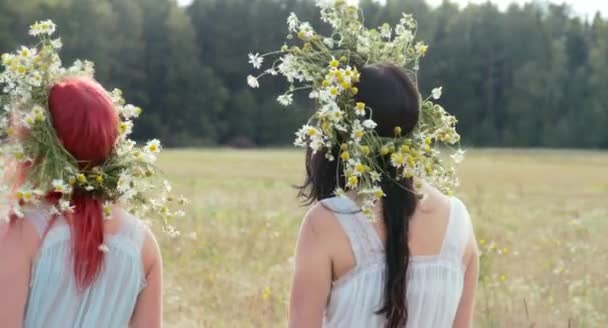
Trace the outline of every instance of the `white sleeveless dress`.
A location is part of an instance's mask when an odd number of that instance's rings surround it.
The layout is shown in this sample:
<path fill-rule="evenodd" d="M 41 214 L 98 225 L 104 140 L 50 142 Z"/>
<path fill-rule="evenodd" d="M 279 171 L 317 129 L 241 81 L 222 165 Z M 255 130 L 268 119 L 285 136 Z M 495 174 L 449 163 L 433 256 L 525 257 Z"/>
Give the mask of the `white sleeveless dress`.
<path fill-rule="evenodd" d="M 385 280 L 385 269 L 384 246 L 372 224 L 362 215 L 356 203 L 349 199 L 336 197 L 323 200 L 323 205 L 334 212 L 350 241 L 356 264 L 352 270 L 333 283 L 324 319 L 324 328 L 383 328 L 386 322 L 384 316 L 375 314 L 383 305 Z M 407 328 L 445 328 L 452 327 L 462 294 L 465 268 L 462 262 L 465 247 L 472 235 L 472 227 L 469 215 L 463 203 L 456 198 L 450 198 L 451 208 L 446 233 L 440 253 L 433 256 L 411 256 L 407 276 Z"/>
<path fill-rule="evenodd" d="M 121 210 L 120 214 L 122 218 L 121 226 L 117 233 L 105 235 L 105 243 L 108 248 L 101 270 L 94 283 L 82 291 L 78 287 L 72 270 L 71 241 L 70 229 L 62 216 L 47 232 L 48 225 L 52 216 L 48 205 L 26 209 L 24 219 L 32 223 L 43 240 L 33 264 L 28 299 L 23 324 L 24 328 L 112 328 L 127 327 L 134 311 L 138 296 L 146 285 L 145 274 L 141 257 L 141 251 L 147 228 L 141 220 Z"/>

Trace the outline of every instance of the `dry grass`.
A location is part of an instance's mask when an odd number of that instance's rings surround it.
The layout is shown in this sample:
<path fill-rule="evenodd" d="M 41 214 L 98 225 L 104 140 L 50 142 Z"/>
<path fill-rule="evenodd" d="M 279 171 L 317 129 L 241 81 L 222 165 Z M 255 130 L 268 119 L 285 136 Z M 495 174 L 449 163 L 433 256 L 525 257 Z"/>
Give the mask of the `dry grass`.
<path fill-rule="evenodd" d="M 608 325 L 608 237 L 608 154 L 588 152 L 518 151 L 484 151 L 472 152 L 459 171 L 463 184 L 457 195 L 467 204 L 475 222 L 478 239 L 484 241 L 481 284 L 478 299 L 476 327 L 598 327 Z M 178 190 L 191 200 L 190 216 L 177 224 L 185 236 L 196 232 L 197 239 L 183 238 L 174 242 L 160 235 L 165 263 L 166 285 L 166 326 L 171 327 L 284 327 L 291 274 L 291 257 L 299 223 L 305 209 L 299 206 L 293 185 L 302 181 L 302 152 L 277 150 L 253 151 L 214 150 L 192 151 L 169 151 L 161 158 L 161 165 L 175 183 Z"/>

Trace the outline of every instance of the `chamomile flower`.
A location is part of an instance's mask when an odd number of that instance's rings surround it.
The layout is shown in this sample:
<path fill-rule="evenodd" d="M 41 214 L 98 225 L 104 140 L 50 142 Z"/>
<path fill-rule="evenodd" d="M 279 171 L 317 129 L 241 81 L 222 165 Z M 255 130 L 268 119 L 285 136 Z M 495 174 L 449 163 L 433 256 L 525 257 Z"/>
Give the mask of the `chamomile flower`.
<path fill-rule="evenodd" d="M 280 104 L 284 106 L 288 106 L 292 104 L 293 102 L 293 94 L 289 93 L 285 94 L 278 96 L 277 100 L 279 103 Z"/>
<path fill-rule="evenodd" d="M 139 107 L 128 104 L 126 105 L 121 107 L 120 112 L 120 113 L 124 119 L 128 120 L 139 117 L 143 110 Z"/>
<path fill-rule="evenodd" d="M 296 13 L 291 12 L 287 19 L 288 29 L 291 32 L 296 32 L 300 23 L 298 17 L 294 14 Z"/>
<path fill-rule="evenodd" d="M 73 212 L 75 208 L 70 202 L 70 201 L 64 199 L 60 199 L 58 204 L 58 208 L 61 213 L 71 213 Z"/>
<path fill-rule="evenodd" d="M 361 102 L 357 102 L 355 108 L 355 114 L 359 116 L 363 116 L 367 113 L 365 111 L 366 107 L 365 103 Z"/>
<path fill-rule="evenodd" d="M 438 87 L 438 88 L 433 89 L 431 95 L 432 93 L 432 98 L 436 100 L 440 99 L 442 94 L 442 87 Z"/>
<path fill-rule="evenodd" d="M 458 149 L 458 151 L 452 155 L 451 156 L 452 160 L 457 164 L 460 164 L 464 159 L 465 151 L 461 150 L 463 149 Z"/>
<path fill-rule="evenodd" d="M 60 49 L 64 46 L 63 45 L 61 38 L 58 38 L 50 41 L 51 46 L 55 49 Z"/>
<path fill-rule="evenodd" d="M 54 191 L 58 193 L 66 194 L 70 192 L 70 188 L 68 184 L 66 184 L 63 180 L 59 179 L 56 179 L 52 181 L 52 186 Z"/>
<path fill-rule="evenodd" d="M 247 81 L 248 85 L 252 88 L 259 88 L 259 82 L 257 78 L 251 75 L 250 75 L 248 76 L 247 77 Z"/>
<path fill-rule="evenodd" d="M 373 121 L 374 120 L 368 119 L 362 123 L 363 127 L 367 128 L 368 129 L 374 129 L 377 125 L 378 124 Z"/>
<path fill-rule="evenodd" d="M 55 32 L 56 28 L 56 26 L 53 22 L 49 20 L 47 20 L 43 21 L 37 22 L 30 26 L 30 29 L 29 34 L 33 36 L 36 36 L 44 34 L 47 35 L 51 35 Z"/>
<path fill-rule="evenodd" d="M 150 153 L 159 153 L 161 150 L 161 145 L 159 140 L 158 139 L 154 139 L 149 141 L 148 141 L 144 149 L 145 149 L 145 152 Z"/>
<path fill-rule="evenodd" d="M 250 53 L 248 55 L 249 59 L 249 63 L 256 69 L 260 69 L 263 63 L 264 58 L 260 56 L 259 57 L 259 53 L 254 54 Z"/>

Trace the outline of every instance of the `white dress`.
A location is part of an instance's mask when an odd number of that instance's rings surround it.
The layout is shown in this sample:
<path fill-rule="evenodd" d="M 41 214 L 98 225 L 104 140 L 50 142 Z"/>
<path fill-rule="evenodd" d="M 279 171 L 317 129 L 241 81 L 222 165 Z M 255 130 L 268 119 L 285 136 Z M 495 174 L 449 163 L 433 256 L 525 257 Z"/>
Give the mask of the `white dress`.
<path fill-rule="evenodd" d="M 363 216 L 355 203 L 347 198 L 331 198 L 322 201 L 323 205 L 334 211 L 351 244 L 356 263 L 355 268 L 333 283 L 324 319 L 324 327 L 339 328 L 366 328 L 385 327 L 385 316 L 375 314 L 382 306 L 384 297 L 385 265 L 384 246 L 372 224 Z M 462 294 L 465 268 L 462 262 L 465 247 L 472 235 L 472 227 L 468 213 L 462 202 L 456 198 L 450 198 L 451 207 L 448 224 L 440 254 L 432 256 L 411 256 L 407 276 L 407 310 L 408 314 L 407 327 L 414 328 L 445 328 L 452 327 Z"/>

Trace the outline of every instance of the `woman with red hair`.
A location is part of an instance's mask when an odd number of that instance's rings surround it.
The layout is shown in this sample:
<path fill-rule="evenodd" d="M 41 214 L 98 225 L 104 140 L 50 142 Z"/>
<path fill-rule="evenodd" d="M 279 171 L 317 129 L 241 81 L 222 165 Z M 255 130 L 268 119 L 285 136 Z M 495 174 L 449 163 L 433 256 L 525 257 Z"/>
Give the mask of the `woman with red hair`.
<path fill-rule="evenodd" d="M 69 200 L 71 210 L 59 213 L 56 209 L 62 195 L 51 192 L 40 203 L 23 205 L 20 217 L 12 216 L 0 240 L 0 326 L 5 327 L 139 327 L 152 328 L 161 326 L 162 316 L 161 294 L 162 286 L 162 266 L 159 248 L 151 231 L 138 219 L 116 205 L 104 208 L 104 200 L 95 193 L 75 189 Z M 53 128 L 62 146 L 77 162 L 80 170 L 88 170 L 104 163 L 115 152 L 120 122 L 114 103 L 105 89 L 91 78 L 74 77 L 53 84 L 48 94 L 48 109 Z M 34 158 L 32 166 L 44 158 Z"/>

